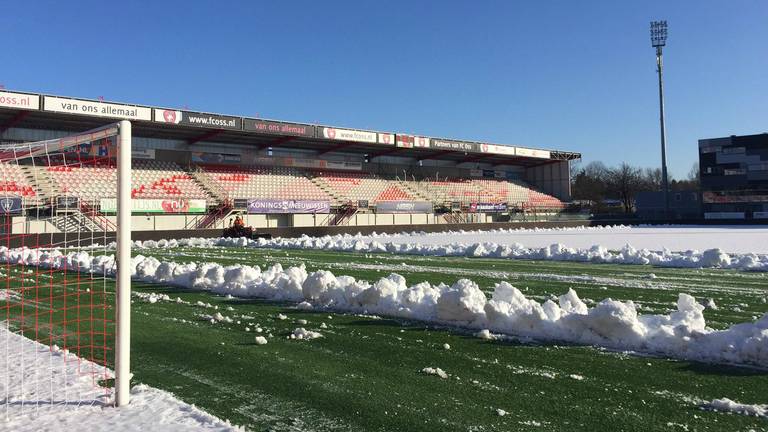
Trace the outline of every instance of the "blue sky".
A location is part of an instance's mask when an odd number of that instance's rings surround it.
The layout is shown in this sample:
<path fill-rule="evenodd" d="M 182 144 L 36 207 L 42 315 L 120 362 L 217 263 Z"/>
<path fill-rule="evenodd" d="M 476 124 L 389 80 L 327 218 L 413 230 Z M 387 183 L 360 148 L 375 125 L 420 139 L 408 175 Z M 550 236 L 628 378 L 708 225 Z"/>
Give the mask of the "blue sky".
<path fill-rule="evenodd" d="M 684 177 L 696 159 L 698 138 L 768 132 L 768 0 L 692 1 L 357 1 L 248 1 L 81 2 L 4 1 L 0 37 L 5 43 L 0 82 L 5 88 L 181 108 L 399 132 L 579 151 L 587 162 L 600 159 L 610 165 L 624 161 L 643 166 L 659 165 L 658 108 L 654 52 L 650 46 L 648 24 L 653 19 L 668 19 L 670 27 L 665 59 L 669 162 L 672 175 Z"/>

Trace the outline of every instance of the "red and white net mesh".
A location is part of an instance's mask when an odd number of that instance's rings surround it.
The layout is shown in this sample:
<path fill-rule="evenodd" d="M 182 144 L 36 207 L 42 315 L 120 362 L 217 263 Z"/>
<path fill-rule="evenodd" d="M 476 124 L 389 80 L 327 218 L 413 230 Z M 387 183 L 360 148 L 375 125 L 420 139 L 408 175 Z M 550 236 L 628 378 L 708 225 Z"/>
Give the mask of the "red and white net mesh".
<path fill-rule="evenodd" d="M 112 369 L 114 365 L 115 269 L 114 258 L 115 224 L 114 201 L 117 191 L 117 177 L 115 159 L 119 131 L 115 124 L 88 132 L 40 142 L 20 143 L 0 143 L 0 306 L 0 397 L 6 418 L 18 415 L 26 415 L 58 405 L 109 404 L 112 398 Z"/>

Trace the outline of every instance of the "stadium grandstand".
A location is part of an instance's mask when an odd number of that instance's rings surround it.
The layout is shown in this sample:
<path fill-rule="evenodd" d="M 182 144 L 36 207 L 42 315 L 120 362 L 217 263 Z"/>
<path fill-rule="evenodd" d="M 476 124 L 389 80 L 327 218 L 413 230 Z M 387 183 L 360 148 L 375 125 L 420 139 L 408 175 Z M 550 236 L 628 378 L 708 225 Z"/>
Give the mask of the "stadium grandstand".
<path fill-rule="evenodd" d="M 580 153 L 394 133 L 279 121 L 29 93 L 0 91 L 0 146 L 62 138 L 120 120 L 131 120 L 133 137 L 132 182 L 133 213 L 132 224 L 135 231 L 222 229 L 234 214 L 240 214 L 254 228 L 348 225 L 352 226 L 481 223 L 511 220 L 527 213 L 557 213 L 570 201 L 569 162 L 580 158 Z M 0 216 L 14 220 L 2 225 L 19 233 L 55 233 L 75 224 L 81 231 L 114 229 L 115 189 L 104 186 L 116 182 L 114 142 L 98 139 L 76 145 L 62 154 L 9 159 L 0 164 L 0 199 L 11 198 L 22 205 L 2 205 Z M 38 218 L 42 208 L 46 218 Z"/>

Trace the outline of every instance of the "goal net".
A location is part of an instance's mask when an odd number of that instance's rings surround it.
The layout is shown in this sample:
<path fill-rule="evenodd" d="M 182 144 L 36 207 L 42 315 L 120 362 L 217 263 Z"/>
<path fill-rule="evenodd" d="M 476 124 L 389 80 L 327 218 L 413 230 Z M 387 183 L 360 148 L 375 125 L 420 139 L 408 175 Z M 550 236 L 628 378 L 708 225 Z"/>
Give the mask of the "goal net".
<path fill-rule="evenodd" d="M 60 406 L 124 404 L 128 402 L 128 370 L 130 302 L 130 269 L 118 264 L 130 261 L 130 171 L 131 123 L 123 121 L 96 129 L 60 138 L 34 142 L 0 142 L 0 321 L 0 398 L 6 419 L 39 413 Z"/>

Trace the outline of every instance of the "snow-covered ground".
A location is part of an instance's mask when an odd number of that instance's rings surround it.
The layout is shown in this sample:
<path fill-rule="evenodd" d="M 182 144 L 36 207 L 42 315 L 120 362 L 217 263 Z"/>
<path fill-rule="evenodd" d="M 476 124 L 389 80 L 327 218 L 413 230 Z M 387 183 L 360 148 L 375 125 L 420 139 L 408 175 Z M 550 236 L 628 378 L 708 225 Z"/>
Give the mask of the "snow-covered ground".
<path fill-rule="evenodd" d="M 593 345 L 717 363 L 747 364 L 768 368 L 768 313 L 754 322 L 737 324 L 725 330 L 714 330 L 706 326 L 702 306 L 690 295 L 680 293 L 675 311 L 665 315 L 641 315 L 635 303 L 606 299 L 589 308 L 572 289 L 556 299 L 542 302 L 527 298 L 520 290 L 506 282 L 495 283 L 490 299 L 472 280 L 460 279 L 451 285 L 423 282 L 409 286 L 403 276 L 393 274 L 372 284 L 349 276 L 337 276 L 323 269 L 309 274 L 303 266 L 285 269 L 278 263 L 263 271 L 258 266 L 240 265 L 225 266 L 215 263 L 177 263 L 139 255 L 130 261 L 132 278 L 146 282 L 170 285 L 244 298 L 254 297 L 307 303 L 313 307 L 360 313 L 370 313 L 407 318 L 518 337 Z M 28 249 L 8 250 L 0 246 L 0 262 L 113 274 L 115 266 L 114 256 L 91 256 L 85 251 L 64 254 L 55 250 L 42 253 Z"/>
<path fill-rule="evenodd" d="M 17 432 L 64 431 L 138 431 L 142 432 L 159 431 L 237 431 L 242 430 L 177 399 L 172 394 L 144 385 L 137 385 L 132 388 L 131 403 L 126 407 L 114 408 L 105 389 L 95 385 L 90 373 L 82 374 L 85 370 L 111 375 L 111 371 L 105 371 L 99 366 L 60 350 L 55 350 L 9 331 L 4 323 L 0 323 L 0 346 L 6 353 L 0 356 L 0 369 L 3 373 L 0 384 L 0 430 Z"/>
<path fill-rule="evenodd" d="M 467 244 L 491 242 L 502 245 L 509 245 L 519 243 L 528 248 L 536 247 L 540 248 L 559 243 L 569 248 L 589 248 L 597 244 L 608 249 L 618 250 L 629 244 L 636 249 L 648 249 L 654 251 L 668 250 L 678 252 L 718 248 L 727 253 L 768 253 L 768 226 L 616 226 L 614 227 L 591 227 L 477 231 L 396 235 L 363 236 L 364 241 L 378 240 L 385 238 L 387 242 L 398 244 L 417 243 L 423 245 L 443 246 L 454 243 Z"/>
<path fill-rule="evenodd" d="M 577 228 L 470 231 L 431 233 L 416 232 L 396 234 L 351 235 L 347 234 L 335 236 L 264 239 L 198 238 L 135 242 L 135 248 L 170 248 L 180 246 L 203 247 L 222 246 L 383 253 L 430 256 L 457 256 L 628 264 L 647 264 L 665 267 L 696 268 L 712 267 L 756 271 L 768 271 L 768 228 L 754 227 L 618 227 L 581 227 Z"/>

